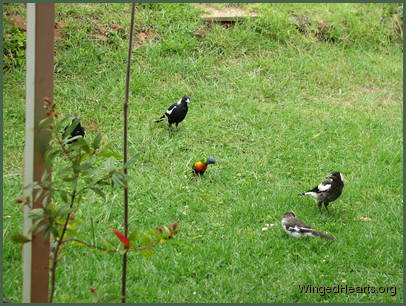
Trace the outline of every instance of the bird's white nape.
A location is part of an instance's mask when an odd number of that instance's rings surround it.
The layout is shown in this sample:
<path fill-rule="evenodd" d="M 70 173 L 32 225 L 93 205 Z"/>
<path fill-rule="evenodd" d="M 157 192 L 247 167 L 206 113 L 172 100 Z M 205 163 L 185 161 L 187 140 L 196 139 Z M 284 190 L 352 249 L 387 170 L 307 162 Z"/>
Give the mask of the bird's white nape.
<path fill-rule="evenodd" d="M 322 183 L 318 185 L 319 192 L 320 191 L 326 191 L 330 189 L 331 188 L 331 184 L 324 184 Z"/>
<path fill-rule="evenodd" d="M 182 97 L 177 103 L 179 105 L 180 105 L 182 101 Z"/>
<path fill-rule="evenodd" d="M 340 177 L 342 182 L 344 183 L 345 182 L 344 177 L 340 172 Z"/>

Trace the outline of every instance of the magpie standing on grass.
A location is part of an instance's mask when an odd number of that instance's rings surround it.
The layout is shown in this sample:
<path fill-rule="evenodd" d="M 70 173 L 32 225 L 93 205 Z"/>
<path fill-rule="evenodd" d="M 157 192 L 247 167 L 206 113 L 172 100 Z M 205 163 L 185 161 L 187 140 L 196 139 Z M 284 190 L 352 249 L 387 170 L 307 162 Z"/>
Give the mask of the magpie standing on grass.
<path fill-rule="evenodd" d="M 282 226 L 286 233 L 291 236 L 296 238 L 307 237 L 318 237 L 323 238 L 329 240 L 334 240 L 336 239 L 332 236 L 319 232 L 307 225 L 297 218 L 293 212 L 287 212 L 283 215 L 282 222 Z"/>
<path fill-rule="evenodd" d="M 81 126 L 80 119 L 76 117 L 73 117 L 71 123 L 65 127 L 63 134 L 63 138 L 72 138 L 77 136 L 81 136 L 84 137 L 85 135 L 85 131 L 84 127 Z M 69 144 L 70 144 L 78 140 L 77 139 L 77 138 L 66 143 Z M 68 131 L 74 126 L 75 125 L 69 136 L 68 133 Z"/>
<path fill-rule="evenodd" d="M 157 120 L 154 122 L 160 122 L 164 120 L 167 120 L 170 126 L 174 123 L 175 123 L 177 127 L 180 122 L 183 121 L 188 111 L 188 105 L 190 102 L 190 97 L 188 96 L 184 96 L 184 97 L 180 99 L 177 103 L 172 104 L 162 116 Z"/>
<path fill-rule="evenodd" d="M 321 213 L 323 203 L 329 215 L 330 215 L 328 208 L 328 204 L 333 201 L 337 199 L 341 194 L 344 186 L 344 180 L 343 175 L 339 172 L 333 172 L 326 176 L 326 180 L 324 181 L 314 188 L 305 192 L 299 194 L 302 195 L 309 195 L 313 197 L 313 198 L 317 200 L 317 204 L 320 212 Z"/>

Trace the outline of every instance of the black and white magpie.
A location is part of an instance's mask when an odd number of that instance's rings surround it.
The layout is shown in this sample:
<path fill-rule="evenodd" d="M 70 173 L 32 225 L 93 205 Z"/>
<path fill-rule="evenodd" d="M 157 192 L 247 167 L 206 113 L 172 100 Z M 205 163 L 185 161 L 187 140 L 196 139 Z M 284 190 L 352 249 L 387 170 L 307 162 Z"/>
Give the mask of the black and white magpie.
<path fill-rule="evenodd" d="M 183 121 L 188 111 L 188 105 L 190 102 L 190 97 L 188 96 L 184 96 L 184 97 L 180 99 L 177 103 L 172 104 L 162 116 L 157 120 L 154 122 L 159 122 L 165 120 L 167 120 L 170 126 L 174 123 L 175 123 L 177 127 L 180 122 Z"/>
<path fill-rule="evenodd" d="M 306 237 L 318 237 L 323 238 L 329 240 L 334 240 L 336 239 L 332 236 L 319 232 L 307 225 L 297 218 L 293 212 L 287 212 L 283 215 L 282 222 L 282 226 L 286 233 L 293 237 L 297 238 Z"/>
<path fill-rule="evenodd" d="M 313 198 L 317 200 L 317 204 L 320 212 L 321 213 L 322 206 L 323 202 L 328 213 L 330 214 L 328 208 L 328 204 L 333 201 L 337 199 L 341 194 L 344 186 L 344 180 L 343 175 L 339 172 L 333 172 L 326 176 L 326 180 L 324 181 L 314 188 L 305 192 L 299 194 L 302 195 L 309 195 L 313 197 Z"/>
<path fill-rule="evenodd" d="M 66 137 L 72 138 L 77 136 L 81 136 L 84 137 L 85 135 L 85 131 L 84 127 L 81 126 L 80 119 L 76 117 L 73 117 L 71 123 L 65 127 L 63 134 L 63 138 L 68 138 Z M 77 139 L 76 137 L 76 139 L 68 141 L 67 144 L 70 144 L 76 141 Z M 70 133 L 70 136 L 68 133 L 69 131 L 75 124 L 75 126 L 73 129 Z"/>

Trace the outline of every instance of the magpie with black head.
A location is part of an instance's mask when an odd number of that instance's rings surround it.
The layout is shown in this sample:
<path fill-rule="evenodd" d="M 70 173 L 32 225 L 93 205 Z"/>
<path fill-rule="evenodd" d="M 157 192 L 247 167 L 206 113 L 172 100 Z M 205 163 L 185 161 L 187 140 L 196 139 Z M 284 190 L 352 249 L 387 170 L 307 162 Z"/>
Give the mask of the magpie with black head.
<path fill-rule="evenodd" d="M 317 202 L 318 207 L 321 214 L 323 202 L 328 214 L 330 214 L 328 207 L 329 203 L 335 201 L 341 194 L 344 187 L 344 179 L 343 175 L 339 172 L 333 172 L 326 176 L 326 180 L 321 183 L 317 186 L 305 192 L 300 193 L 300 195 L 309 195 L 314 198 Z"/>
<path fill-rule="evenodd" d="M 188 110 L 188 105 L 190 102 L 190 97 L 188 96 L 183 96 L 178 102 L 171 105 L 169 107 L 163 115 L 157 120 L 154 122 L 160 122 L 166 120 L 167 120 L 170 127 L 171 127 L 171 125 L 175 123 L 176 127 L 177 127 L 179 123 L 183 121 L 187 114 Z"/>

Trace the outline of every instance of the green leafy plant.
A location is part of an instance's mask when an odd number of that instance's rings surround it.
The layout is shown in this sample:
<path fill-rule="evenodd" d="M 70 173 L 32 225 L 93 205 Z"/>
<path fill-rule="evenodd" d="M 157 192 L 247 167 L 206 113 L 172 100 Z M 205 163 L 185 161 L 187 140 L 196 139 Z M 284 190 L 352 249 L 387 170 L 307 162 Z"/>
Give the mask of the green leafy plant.
<path fill-rule="evenodd" d="M 80 122 L 76 119 L 69 124 L 69 117 L 60 119 L 56 111 L 56 104 L 45 97 L 46 118 L 40 122 L 40 127 L 49 129 L 52 135 L 49 147 L 45 154 L 45 163 L 47 167 L 53 165 L 53 179 L 50 180 L 46 171 L 41 179 L 25 187 L 35 190 L 33 198 L 20 199 L 16 201 L 33 208 L 31 201 L 41 201 L 41 208 L 32 209 L 29 215 L 33 221 L 31 232 L 41 234 L 42 239 L 51 234 L 52 240 L 50 274 L 51 274 L 50 295 L 49 302 L 53 301 L 56 285 L 56 272 L 61 254 L 62 246 L 69 242 L 73 245 L 80 245 L 106 252 L 123 253 L 131 251 L 140 252 L 142 256 L 147 258 L 153 255 L 152 248 L 169 241 L 178 231 L 178 226 L 176 222 L 169 226 L 160 226 L 155 229 L 149 230 L 136 229 L 127 237 L 116 229 L 111 229 L 119 239 L 122 246 L 104 237 L 96 240 L 93 223 L 91 237 L 84 237 L 77 229 L 79 222 L 75 215 L 88 192 L 93 192 L 102 199 L 106 199 L 106 188 L 112 184 L 122 188 L 128 185 L 128 179 L 123 170 L 135 162 L 135 156 L 129 159 L 125 165 L 117 163 L 123 159 L 122 155 L 108 150 L 102 139 L 102 134 L 97 134 L 90 142 L 81 136 L 70 137 L 71 133 Z M 31 240 L 21 234 L 16 234 L 11 237 L 17 243 L 25 243 Z M 61 129 L 68 124 L 62 134 Z"/>

